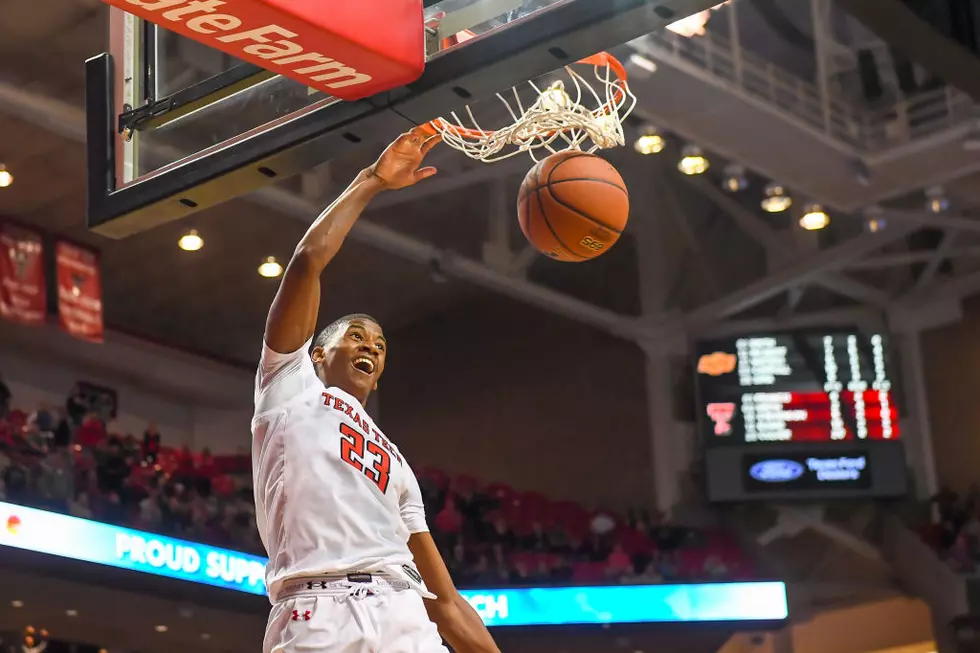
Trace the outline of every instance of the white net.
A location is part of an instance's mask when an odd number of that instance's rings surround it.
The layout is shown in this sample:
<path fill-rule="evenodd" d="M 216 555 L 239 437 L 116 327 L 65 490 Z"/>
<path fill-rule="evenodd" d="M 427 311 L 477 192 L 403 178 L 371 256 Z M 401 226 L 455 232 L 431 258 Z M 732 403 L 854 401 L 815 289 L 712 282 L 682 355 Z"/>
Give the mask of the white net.
<path fill-rule="evenodd" d="M 542 90 L 532 81 L 528 82 L 536 94 L 536 100 L 525 109 L 517 87 L 506 95 L 498 93 L 497 97 L 504 105 L 513 120 L 511 125 L 495 130 L 484 130 L 468 105 L 465 111 L 469 126 L 453 111 L 449 119 L 440 117 L 429 124 L 443 136 L 443 142 L 472 158 L 487 163 L 502 160 L 527 151 L 535 161 L 541 151 L 551 154 L 564 150 L 575 149 L 590 152 L 625 145 L 622 123 L 635 107 L 636 99 L 628 87 L 624 74 L 618 75 L 609 62 L 610 56 L 604 64 L 583 64 L 592 67 L 598 90 L 571 66 L 564 67 L 571 83 L 559 79 Z"/>

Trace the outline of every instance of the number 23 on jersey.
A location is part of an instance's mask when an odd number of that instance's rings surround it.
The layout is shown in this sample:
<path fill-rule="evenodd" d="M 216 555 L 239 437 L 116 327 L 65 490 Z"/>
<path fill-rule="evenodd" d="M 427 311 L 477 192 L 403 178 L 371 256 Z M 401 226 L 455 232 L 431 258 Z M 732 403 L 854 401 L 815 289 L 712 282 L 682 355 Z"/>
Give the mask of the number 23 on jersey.
<path fill-rule="evenodd" d="M 382 494 L 386 492 L 390 479 L 391 458 L 387 451 L 373 441 L 366 440 L 363 434 L 347 424 L 343 422 L 340 426 L 340 453 L 342 460 L 356 469 L 377 485 Z"/>

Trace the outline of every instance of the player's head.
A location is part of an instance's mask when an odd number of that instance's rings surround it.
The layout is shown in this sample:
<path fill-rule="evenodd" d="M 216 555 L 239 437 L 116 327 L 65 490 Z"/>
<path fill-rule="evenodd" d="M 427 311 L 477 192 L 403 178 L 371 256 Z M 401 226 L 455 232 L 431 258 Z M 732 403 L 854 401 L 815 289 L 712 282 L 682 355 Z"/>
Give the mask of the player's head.
<path fill-rule="evenodd" d="M 338 387 L 357 398 L 363 404 L 372 390 L 376 389 L 378 381 L 384 370 L 387 351 L 387 343 L 377 319 L 365 314 L 351 314 L 338 319 L 323 329 L 315 338 L 312 359 L 320 379 L 328 386 Z"/>

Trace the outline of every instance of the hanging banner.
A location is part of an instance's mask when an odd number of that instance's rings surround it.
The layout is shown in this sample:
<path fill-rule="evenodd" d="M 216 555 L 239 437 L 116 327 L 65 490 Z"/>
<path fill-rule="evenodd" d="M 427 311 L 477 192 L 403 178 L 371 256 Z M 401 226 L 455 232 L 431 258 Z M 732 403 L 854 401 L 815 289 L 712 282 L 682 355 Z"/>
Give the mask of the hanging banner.
<path fill-rule="evenodd" d="M 58 241 L 56 248 L 56 261 L 58 292 L 58 309 L 61 327 L 70 334 L 80 339 L 101 343 L 103 335 L 102 294 L 98 255 L 94 252 L 65 241 Z"/>
<path fill-rule="evenodd" d="M 43 248 L 43 241 L 40 234 L 29 229 L 9 224 L 3 223 L 0 226 L 0 317 L 16 323 L 28 325 L 40 325 L 45 322 L 46 310 L 46 293 Z"/>

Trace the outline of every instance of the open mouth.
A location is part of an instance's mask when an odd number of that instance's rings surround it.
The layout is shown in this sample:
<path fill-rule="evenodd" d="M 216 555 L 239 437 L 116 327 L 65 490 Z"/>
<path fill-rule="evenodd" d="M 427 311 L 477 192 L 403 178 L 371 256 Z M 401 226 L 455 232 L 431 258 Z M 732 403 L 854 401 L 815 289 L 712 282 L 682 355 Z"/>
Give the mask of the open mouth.
<path fill-rule="evenodd" d="M 359 372 L 369 375 L 373 374 L 375 370 L 375 364 L 373 360 L 367 357 L 362 356 L 354 359 L 351 364 Z"/>

